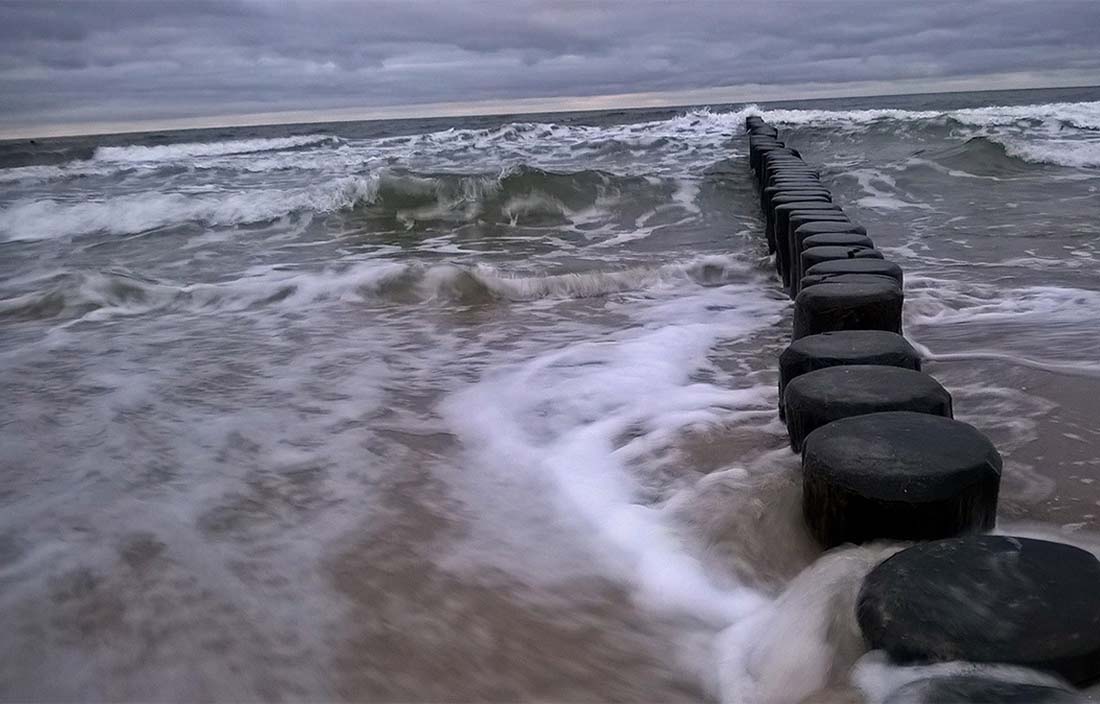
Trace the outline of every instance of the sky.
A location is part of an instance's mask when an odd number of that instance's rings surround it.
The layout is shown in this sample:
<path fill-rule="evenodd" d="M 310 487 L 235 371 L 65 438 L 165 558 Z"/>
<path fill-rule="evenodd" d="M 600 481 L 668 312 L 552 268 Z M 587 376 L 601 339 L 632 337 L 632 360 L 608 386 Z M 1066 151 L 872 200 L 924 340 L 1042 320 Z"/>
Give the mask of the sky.
<path fill-rule="evenodd" d="M 954 90 L 1100 84 L 1100 0 L 921 0 L 683 1 L 421 0 L 330 2 L 323 0 L 80 0 L 68 2 L 0 0 L 0 135 L 11 136 L 162 127 L 685 104 Z"/>

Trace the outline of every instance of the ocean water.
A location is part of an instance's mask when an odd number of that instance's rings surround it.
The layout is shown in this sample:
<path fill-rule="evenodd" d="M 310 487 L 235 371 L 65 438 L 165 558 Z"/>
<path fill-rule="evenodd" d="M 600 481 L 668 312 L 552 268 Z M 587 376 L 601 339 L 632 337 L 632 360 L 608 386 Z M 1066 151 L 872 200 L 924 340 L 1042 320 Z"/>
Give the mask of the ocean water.
<path fill-rule="evenodd" d="M 1006 459 L 999 530 L 1069 541 L 1100 553 L 1100 275 L 1100 88 L 888 97 L 662 110 L 262 127 L 0 143 L 0 699 L 500 701 L 877 701 L 918 673 L 864 654 L 851 607 L 862 575 L 898 545 L 872 545 L 821 553 L 801 527 L 797 465 L 776 415 L 776 357 L 789 341 L 791 306 L 773 276 L 746 159 L 745 115 L 761 114 L 822 171 L 837 200 L 906 271 L 906 332 L 954 396 L 957 416 L 989 433 Z"/>

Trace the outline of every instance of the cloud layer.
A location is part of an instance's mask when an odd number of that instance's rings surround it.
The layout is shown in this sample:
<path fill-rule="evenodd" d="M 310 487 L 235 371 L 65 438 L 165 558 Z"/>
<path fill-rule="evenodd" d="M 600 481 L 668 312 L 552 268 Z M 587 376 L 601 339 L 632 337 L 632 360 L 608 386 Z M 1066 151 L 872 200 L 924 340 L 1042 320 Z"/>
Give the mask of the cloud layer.
<path fill-rule="evenodd" d="M 112 0 L 61 2 L 0 3 L 0 125 L 175 118 L 282 111 L 327 111 L 341 108 L 406 106 L 430 103 L 689 91 L 747 84 L 820 84 L 909 79 L 937 80 L 998 73 L 1072 71 L 1100 76 L 1100 4 L 1091 0 L 924 2 L 809 0 L 802 2 L 664 2 L 436 1 L 356 2 L 225 0 Z"/>

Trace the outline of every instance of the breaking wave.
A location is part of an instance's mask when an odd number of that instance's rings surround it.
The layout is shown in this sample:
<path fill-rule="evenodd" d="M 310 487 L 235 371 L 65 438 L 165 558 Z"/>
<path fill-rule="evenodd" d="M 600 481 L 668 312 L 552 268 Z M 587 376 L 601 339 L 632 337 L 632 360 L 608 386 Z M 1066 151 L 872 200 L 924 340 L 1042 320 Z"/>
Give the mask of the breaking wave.
<path fill-rule="evenodd" d="M 137 163 L 186 160 L 198 157 L 219 156 L 294 149 L 303 147 L 334 146 L 343 142 L 338 137 L 327 135 L 303 135 L 278 138 L 263 138 L 225 141 L 184 143 L 149 146 L 134 145 L 126 146 L 98 147 L 94 152 L 93 159 L 99 161 Z"/>
<path fill-rule="evenodd" d="M 182 193 L 139 193 L 117 196 L 97 201 L 56 201 L 51 199 L 18 201 L 0 211 L 0 238 L 11 240 L 36 240 L 86 235 L 96 233 L 125 234 L 141 233 L 176 224 L 195 222 L 214 227 L 267 222 L 299 211 L 330 212 L 351 206 L 360 201 L 372 199 L 377 191 L 376 179 L 368 177 L 346 177 L 324 184 L 288 190 L 260 189 L 223 194 L 213 193 L 186 194 Z"/>
<path fill-rule="evenodd" d="M 368 262 L 316 271 L 287 271 L 274 267 L 227 282 L 179 285 L 153 281 L 122 271 L 55 272 L 29 283 L 38 290 L 0 300 L 0 320 L 17 321 L 78 318 L 90 315 L 136 315 L 154 312 L 248 311 L 258 307 L 277 306 L 293 310 L 321 301 L 417 303 L 436 301 L 450 304 L 475 305 L 502 302 L 522 302 L 548 298 L 567 299 L 591 298 L 669 286 L 717 286 L 742 279 L 752 270 L 748 264 L 730 256 L 710 255 L 654 267 L 640 267 L 558 274 L 518 274 L 484 264 L 467 265 L 382 262 Z"/>
<path fill-rule="evenodd" d="M 890 120 L 899 121 L 925 121 L 936 120 L 946 125 L 949 120 L 965 125 L 980 127 L 1046 123 L 1089 130 L 1100 130 L 1100 101 L 1072 103 L 1055 103 L 1013 106 L 993 106 L 943 111 L 919 111 L 899 109 L 867 109 L 845 110 L 794 109 L 765 110 L 754 104 L 742 112 L 761 115 L 770 122 L 789 125 L 863 125 Z"/>
<path fill-rule="evenodd" d="M 754 106 L 754 114 L 760 114 L 771 122 L 791 126 L 804 126 L 862 132 L 872 128 L 893 129 L 927 128 L 945 132 L 947 136 L 969 140 L 980 139 L 999 145 L 1007 156 L 1027 163 L 1082 168 L 1100 166 L 1100 140 L 1095 133 L 1100 129 L 1100 101 L 1086 102 L 984 107 L 944 111 L 921 111 L 894 109 L 836 110 L 764 110 Z M 980 158 L 987 158 L 989 153 L 980 153 Z"/>
<path fill-rule="evenodd" d="M 1053 139 L 1033 142 L 1009 139 L 1003 143 L 1007 154 L 1030 163 L 1075 167 L 1100 167 L 1100 141 L 1071 140 L 1067 139 L 1057 140 Z"/>
<path fill-rule="evenodd" d="M 409 228 L 420 222 L 470 222 L 476 220 L 500 223 L 559 223 L 587 218 L 621 204 L 626 208 L 638 208 L 639 214 L 666 200 L 689 212 L 695 208 L 676 182 L 644 177 L 623 177 L 595 170 L 559 173 L 528 167 L 506 169 L 495 175 L 467 174 L 423 174 L 397 169 L 383 169 L 370 174 L 341 177 L 325 183 L 288 189 L 266 188 L 223 193 L 211 190 L 185 193 L 134 193 L 95 201 L 19 200 L 0 211 L 0 240 L 36 240 L 87 235 L 95 233 L 136 234 L 185 223 L 198 223 L 212 228 L 263 223 L 301 212 L 324 214 L 360 207 L 366 216 L 389 220 Z"/>
<path fill-rule="evenodd" d="M 1024 175 L 1032 172 L 1034 168 L 1032 161 L 1017 156 L 1004 144 L 985 137 L 973 137 L 963 142 L 918 153 L 914 156 L 922 160 L 934 162 L 955 172 L 959 172 L 977 176 L 1000 178 Z"/>

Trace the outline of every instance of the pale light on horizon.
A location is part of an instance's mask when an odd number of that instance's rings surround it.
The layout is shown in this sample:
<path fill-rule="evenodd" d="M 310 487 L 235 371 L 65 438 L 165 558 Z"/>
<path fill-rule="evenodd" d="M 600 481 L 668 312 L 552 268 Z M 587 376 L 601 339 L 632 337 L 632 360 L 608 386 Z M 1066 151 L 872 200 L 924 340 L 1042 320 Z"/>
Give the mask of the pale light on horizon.
<path fill-rule="evenodd" d="M 318 124 L 378 120 L 593 111 L 613 109 L 654 108 L 736 104 L 950 92 L 1089 87 L 1099 83 L 1093 72 L 1067 70 L 1038 73 L 1018 72 L 948 79 L 916 79 L 775 85 L 747 84 L 680 91 L 646 92 L 600 95 L 443 102 L 393 106 L 263 112 L 186 118 L 26 125 L 0 129 L 0 139 L 8 140 L 231 127 L 264 126 L 286 124 Z"/>

